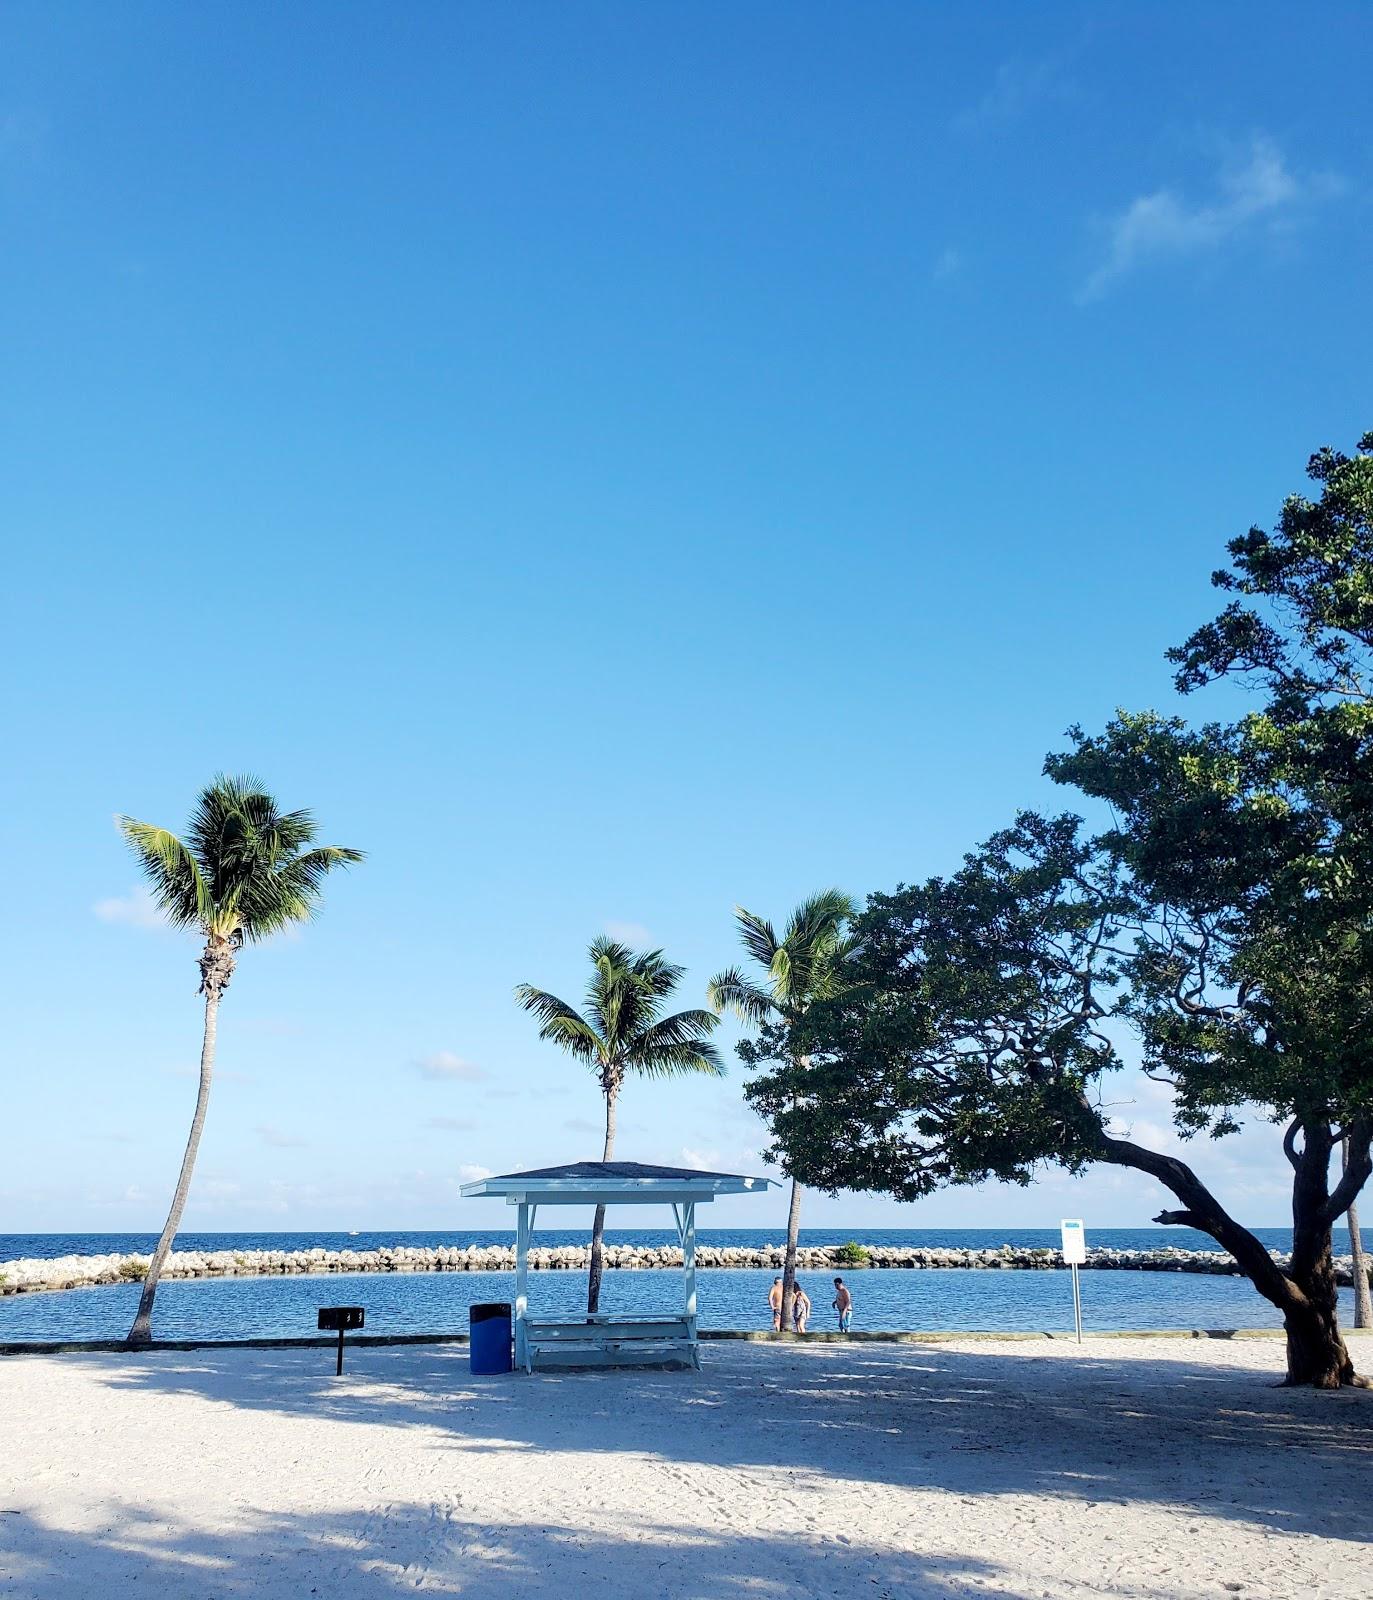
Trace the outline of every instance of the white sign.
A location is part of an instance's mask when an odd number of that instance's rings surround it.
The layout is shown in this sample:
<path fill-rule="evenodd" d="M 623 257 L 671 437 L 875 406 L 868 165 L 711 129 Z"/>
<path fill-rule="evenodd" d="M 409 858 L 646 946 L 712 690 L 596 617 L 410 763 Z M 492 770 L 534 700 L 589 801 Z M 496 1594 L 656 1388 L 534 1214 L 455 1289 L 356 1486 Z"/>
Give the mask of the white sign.
<path fill-rule="evenodd" d="M 1080 1265 L 1086 1263 L 1087 1255 L 1084 1225 L 1081 1220 L 1061 1220 L 1062 1252 L 1064 1265 Z"/>

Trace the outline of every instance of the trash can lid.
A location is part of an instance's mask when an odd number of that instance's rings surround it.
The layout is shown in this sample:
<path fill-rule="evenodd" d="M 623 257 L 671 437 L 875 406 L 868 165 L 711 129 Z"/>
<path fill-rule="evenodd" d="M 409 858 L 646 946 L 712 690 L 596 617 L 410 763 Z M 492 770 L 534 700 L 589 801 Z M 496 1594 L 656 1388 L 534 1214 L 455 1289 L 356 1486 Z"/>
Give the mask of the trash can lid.
<path fill-rule="evenodd" d="M 513 1310 L 511 1303 L 483 1303 L 471 1305 L 469 1309 L 469 1319 L 472 1323 L 500 1318 L 510 1318 Z"/>

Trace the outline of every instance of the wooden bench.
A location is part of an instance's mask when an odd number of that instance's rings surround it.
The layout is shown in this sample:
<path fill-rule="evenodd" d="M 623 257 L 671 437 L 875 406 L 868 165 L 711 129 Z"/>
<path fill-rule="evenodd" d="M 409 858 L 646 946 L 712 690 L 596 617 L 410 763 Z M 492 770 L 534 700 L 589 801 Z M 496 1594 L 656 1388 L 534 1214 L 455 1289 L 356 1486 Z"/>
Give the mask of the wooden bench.
<path fill-rule="evenodd" d="M 699 1350 L 692 1325 L 686 1317 L 621 1319 L 603 1314 L 572 1321 L 526 1320 L 526 1371 L 599 1366 L 678 1365 L 699 1368 Z"/>

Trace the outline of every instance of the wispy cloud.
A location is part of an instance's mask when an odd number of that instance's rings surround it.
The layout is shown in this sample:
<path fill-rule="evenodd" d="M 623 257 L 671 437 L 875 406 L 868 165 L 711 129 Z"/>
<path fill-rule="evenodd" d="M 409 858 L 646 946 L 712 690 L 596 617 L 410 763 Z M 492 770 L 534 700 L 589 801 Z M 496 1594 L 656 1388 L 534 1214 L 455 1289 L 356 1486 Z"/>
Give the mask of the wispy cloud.
<path fill-rule="evenodd" d="M 646 926 L 638 922 L 618 920 L 607 920 L 604 924 L 604 931 L 611 938 L 636 949 L 650 948 L 653 943 L 652 935 Z"/>
<path fill-rule="evenodd" d="M 1061 52 L 1032 58 L 1010 58 L 998 66 L 991 84 L 978 100 L 960 111 L 953 119 L 953 127 L 957 132 L 970 133 L 1003 127 L 1043 102 L 1066 98 L 1074 92 L 1070 79 L 1065 75 L 1065 57 Z"/>
<path fill-rule="evenodd" d="M 937 257 L 931 270 L 931 276 L 936 282 L 946 280 L 956 275 L 961 269 L 963 262 L 960 252 L 952 247 L 947 247 Z"/>
<path fill-rule="evenodd" d="M 138 886 L 132 889 L 126 895 L 101 899 L 92 906 L 93 913 L 100 921 L 146 929 L 166 929 L 169 925 L 147 887 Z"/>
<path fill-rule="evenodd" d="M 263 1123 L 255 1126 L 254 1130 L 265 1144 L 273 1148 L 283 1149 L 307 1147 L 307 1140 L 287 1133 L 271 1125 Z"/>
<path fill-rule="evenodd" d="M 425 1079 L 440 1081 L 444 1080 L 470 1082 L 483 1081 L 487 1075 L 483 1069 L 450 1051 L 437 1051 L 412 1063 L 415 1070 Z"/>
<path fill-rule="evenodd" d="M 465 1163 L 459 1165 L 457 1169 L 457 1178 L 460 1183 L 477 1182 L 492 1176 L 492 1169 L 477 1164 Z"/>
<path fill-rule="evenodd" d="M 1341 181 L 1328 175 L 1300 177 L 1291 171 L 1274 141 L 1256 135 L 1244 149 L 1242 156 L 1225 161 L 1217 175 L 1214 192 L 1206 199 L 1192 199 L 1173 188 L 1162 188 L 1136 198 L 1101 225 L 1105 241 L 1104 257 L 1082 286 L 1078 299 L 1085 301 L 1097 299 L 1123 277 L 1152 262 L 1211 254 L 1230 241 L 1259 229 L 1275 230 L 1290 224 L 1301 210 L 1339 193 Z"/>
<path fill-rule="evenodd" d="M 577 1117 L 568 1119 L 562 1125 L 565 1130 L 570 1132 L 594 1135 L 602 1133 L 603 1129 L 590 1119 Z"/>
<path fill-rule="evenodd" d="M 428 1119 L 425 1126 L 431 1129 L 452 1132 L 464 1132 L 475 1131 L 478 1125 L 476 1121 L 472 1119 L 448 1116 L 436 1116 Z"/>

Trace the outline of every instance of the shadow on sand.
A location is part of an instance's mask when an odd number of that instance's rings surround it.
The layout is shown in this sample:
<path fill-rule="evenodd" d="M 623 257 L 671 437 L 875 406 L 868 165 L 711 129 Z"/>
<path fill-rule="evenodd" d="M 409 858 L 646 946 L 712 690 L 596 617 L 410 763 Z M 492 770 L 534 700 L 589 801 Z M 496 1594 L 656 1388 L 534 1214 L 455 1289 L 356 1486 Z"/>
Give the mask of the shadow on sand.
<path fill-rule="evenodd" d="M 572 1526 L 522 1523 L 516 1531 L 437 1512 L 432 1506 L 399 1504 L 373 1514 L 292 1517 L 258 1516 L 232 1535 L 150 1518 L 133 1507 L 109 1508 L 109 1526 L 98 1538 L 0 1516 L 0 1584 L 0 1592 L 35 1600 L 89 1600 L 142 1595 L 168 1600 L 245 1600 L 249 1597 L 338 1597 L 342 1600 L 393 1600 L 402 1595 L 462 1596 L 464 1600 L 509 1600 L 515 1596 L 570 1600 L 599 1593 L 635 1600 L 745 1600 L 862 1594 L 863 1600 L 959 1596 L 1004 1569 L 979 1557 L 935 1558 L 832 1541 L 799 1548 L 766 1537 L 705 1529 L 685 1548 L 679 1530 L 641 1518 L 614 1540 Z M 1030 1600 L 1013 1589 L 997 1587 L 1001 1600 Z M 867 1574 L 855 1584 L 855 1565 Z"/>
<path fill-rule="evenodd" d="M 1367 1543 L 1373 1528 L 1355 1491 L 1373 1472 L 1373 1392 L 1275 1389 L 1272 1372 L 1256 1366 L 1100 1353 L 1017 1357 L 920 1345 L 709 1348 L 703 1372 L 597 1372 L 472 1379 L 461 1347 L 372 1348 L 355 1352 L 341 1381 L 322 1351 L 159 1353 L 141 1357 L 65 1358 L 100 1362 L 103 1382 L 152 1394 L 185 1393 L 236 1406 L 345 1423 L 428 1429 L 430 1448 L 460 1447 L 469 1465 L 483 1451 L 632 1451 L 664 1461 L 738 1471 L 754 1467 L 803 1470 L 838 1479 L 974 1495 L 1045 1495 L 1102 1505 L 1147 1502 L 1206 1518 L 1241 1519 L 1278 1531 Z"/>
<path fill-rule="evenodd" d="M 314 1465 L 349 1461 L 355 1476 L 289 1515 L 227 1445 L 224 1496 L 154 1509 L 127 1481 L 117 1503 L 65 1491 L 81 1528 L 53 1525 L 20 1493 L 17 1515 L 0 1515 L 0 1594 L 34 1600 L 97 1600 L 120 1593 L 211 1600 L 263 1595 L 388 1600 L 403 1594 L 660 1597 L 948 1597 L 989 1592 L 1021 1600 L 1047 1593 L 1010 1533 L 986 1539 L 988 1496 L 1046 1496 L 1094 1519 L 1108 1550 L 1120 1505 L 1145 1504 L 1168 1514 L 1149 1537 L 1157 1550 L 1207 1538 L 1208 1521 L 1347 1542 L 1314 1560 L 1349 1576 L 1368 1562 L 1367 1487 L 1373 1467 L 1373 1393 L 1274 1389 L 1271 1371 L 1233 1351 L 1228 1363 L 1054 1352 L 1046 1357 L 916 1346 L 840 1346 L 707 1349 L 704 1373 L 577 1373 L 471 1379 L 461 1346 L 356 1349 L 341 1380 L 323 1350 L 209 1350 L 53 1358 L 86 1366 L 93 1381 L 154 1402 L 138 1427 L 166 1414 L 166 1478 L 177 1474 L 173 1397 L 275 1416 L 277 1428 L 310 1423 L 271 1442 L 279 1470 L 283 1441 Z M 506 1523 L 490 1513 L 518 1496 L 525 1453 L 563 1454 L 590 1518 L 625 1491 L 613 1485 L 616 1452 L 649 1459 L 656 1495 L 616 1511 L 616 1536 L 514 1503 Z M 949 1555 L 949 1535 L 920 1551 L 920 1500 L 880 1502 L 888 1520 L 836 1526 L 830 1489 L 852 1508 L 871 1502 L 877 1485 L 960 1496 L 968 1539 Z M 397 1475 L 394 1433 L 368 1475 L 368 1436 L 377 1428 L 413 1430 L 414 1449 Z M 1132 1600 L 1172 1600 L 1139 1569 L 1108 1587 Z M 201 1444 L 233 1433 L 210 1421 Z"/>

